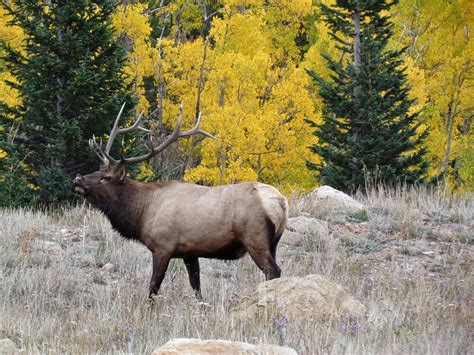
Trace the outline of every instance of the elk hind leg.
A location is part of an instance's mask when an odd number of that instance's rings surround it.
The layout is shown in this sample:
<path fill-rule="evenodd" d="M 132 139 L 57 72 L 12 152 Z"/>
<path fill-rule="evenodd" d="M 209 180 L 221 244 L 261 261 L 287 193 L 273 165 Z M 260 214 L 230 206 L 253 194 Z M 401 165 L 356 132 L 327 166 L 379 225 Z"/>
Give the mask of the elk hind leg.
<path fill-rule="evenodd" d="M 273 255 L 276 251 L 276 244 L 270 245 L 267 231 L 261 231 L 260 233 L 256 233 L 251 236 L 246 236 L 247 238 L 244 237 L 242 241 L 247 251 L 260 270 L 265 274 L 266 280 L 269 280 L 280 277 L 281 271 L 275 260 Z"/>
<path fill-rule="evenodd" d="M 256 219 L 255 222 L 246 226 L 245 231 L 241 236 L 241 241 L 247 251 L 260 270 L 265 274 L 266 280 L 270 280 L 281 276 L 281 271 L 275 260 L 276 248 L 279 238 L 275 238 L 276 230 L 274 223 L 266 216 L 263 216 L 263 219 Z"/>
<path fill-rule="evenodd" d="M 277 246 L 281 237 L 281 234 L 280 236 L 275 239 L 275 240 L 271 242 L 270 251 L 270 252 L 272 256 L 274 261 L 276 262 L 276 256 Z"/>
<path fill-rule="evenodd" d="M 266 280 L 270 280 L 275 278 L 279 278 L 281 275 L 281 270 L 272 256 L 270 250 L 266 249 L 257 249 L 249 248 L 248 252 L 252 259 L 263 273 L 265 274 Z"/>

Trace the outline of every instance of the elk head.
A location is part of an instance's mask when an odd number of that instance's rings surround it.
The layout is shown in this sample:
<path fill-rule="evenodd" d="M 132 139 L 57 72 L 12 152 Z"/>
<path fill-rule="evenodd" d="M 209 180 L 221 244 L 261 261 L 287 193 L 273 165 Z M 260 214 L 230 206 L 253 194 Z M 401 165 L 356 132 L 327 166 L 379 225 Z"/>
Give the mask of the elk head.
<path fill-rule="evenodd" d="M 138 116 L 130 127 L 124 128 L 118 128 L 119 121 L 125 106 L 124 102 L 118 114 L 104 149 L 101 140 L 98 143 L 95 136 L 89 140 L 89 146 L 96 154 L 100 161 L 100 166 L 99 171 L 83 176 L 78 173 L 74 180 L 75 190 L 79 193 L 97 204 L 101 201 L 114 200 L 119 187 L 125 183 L 126 179 L 127 165 L 148 160 L 165 149 L 179 138 L 199 134 L 215 139 L 211 134 L 200 129 L 201 114 L 199 113 L 195 126 L 191 129 L 182 133 L 180 129 L 182 118 L 182 106 L 181 104 L 177 123 L 172 133 L 162 142 L 158 145 L 154 147 L 153 141 L 152 132 L 139 124 L 143 116 L 143 112 Z M 127 158 L 123 156 L 118 160 L 112 157 L 110 153 L 113 143 L 118 134 L 131 132 L 139 130 L 147 133 L 147 141 L 145 145 L 148 152 L 140 156 Z"/>

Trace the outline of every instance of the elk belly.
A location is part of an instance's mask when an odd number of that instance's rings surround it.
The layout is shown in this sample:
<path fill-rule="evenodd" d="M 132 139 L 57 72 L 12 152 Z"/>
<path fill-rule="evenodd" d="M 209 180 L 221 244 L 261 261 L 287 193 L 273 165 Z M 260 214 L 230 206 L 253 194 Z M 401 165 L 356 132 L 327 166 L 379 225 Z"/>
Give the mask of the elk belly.
<path fill-rule="evenodd" d="M 205 246 L 201 245 L 199 246 L 180 243 L 176 251 L 173 255 L 173 257 L 177 257 L 194 256 L 206 258 L 212 258 L 226 260 L 233 260 L 238 259 L 245 255 L 246 251 L 242 244 L 237 239 L 219 248 L 217 248 L 214 246 L 206 248 Z"/>

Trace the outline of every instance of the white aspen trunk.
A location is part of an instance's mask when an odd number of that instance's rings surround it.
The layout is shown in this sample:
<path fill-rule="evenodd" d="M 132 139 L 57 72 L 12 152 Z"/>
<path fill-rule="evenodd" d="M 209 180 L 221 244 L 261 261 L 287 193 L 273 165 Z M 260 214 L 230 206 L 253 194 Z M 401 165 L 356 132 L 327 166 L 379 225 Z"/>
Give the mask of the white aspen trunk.
<path fill-rule="evenodd" d="M 458 109 L 459 105 L 461 91 L 464 81 L 466 72 L 464 68 L 460 74 L 452 81 L 456 83 L 456 91 L 448 105 L 448 111 L 443 115 L 445 122 L 447 136 L 445 152 L 443 159 L 441 163 L 441 169 L 443 176 L 443 183 L 446 190 L 448 187 L 448 170 L 452 153 L 452 149 L 454 129 L 454 125 L 456 117 L 459 113 Z"/>

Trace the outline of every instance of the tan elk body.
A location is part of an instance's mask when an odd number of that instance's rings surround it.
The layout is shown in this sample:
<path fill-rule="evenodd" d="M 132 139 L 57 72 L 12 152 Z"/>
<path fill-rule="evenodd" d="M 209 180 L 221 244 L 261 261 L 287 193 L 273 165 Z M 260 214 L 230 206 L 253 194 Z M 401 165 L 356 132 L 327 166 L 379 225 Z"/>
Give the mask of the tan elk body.
<path fill-rule="evenodd" d="M 175 181 L 161 184 L 157 183 L 142 183 L 126 178 L 126 164 L 139 162 L 150 158 L 163 150 L 179 138 L 196 134 L 211 135 L 199 128 L 200 116 L 195 127 L 187 132 L 180 132 L 181 112 L 175 129 L 171 135 L 157 147 L 152 146 L 151 137 L 148 143 L 149 153 L 139 157 L 116 160 L 110 156 L 110 149 L 117 134 L 138 130 L 148 131 L 139 126 L 140 115 L 130 128 L 118 129 L 118 123 L 123 105 L 111 133 L 105 149 L 93 139 L 90 145 L 101 160 L 100 170 L 92 174 L 84 176 L 78 175 L 74 181 L 77 192 L 83 195 L 109 218 L 112 225 L 123 237 L 140 241 L 152 252 L 153 264 L 153 272 L 150 284 L 150 297 L 157 293 L 171 258 L 182 258 L 188 271 L 190 283 L 196 294 L 200 297 L 199 257 L 223 259 L 229 260 L 241 258 L 247 252 L 268 279 L 279 277 L 281 272 L 275 260 L 277 245 L 286 225 L 288 205 L 285 197 L 274 187 L 260 183 L 253 182 L 213 187 L 209 187 Z"/>

